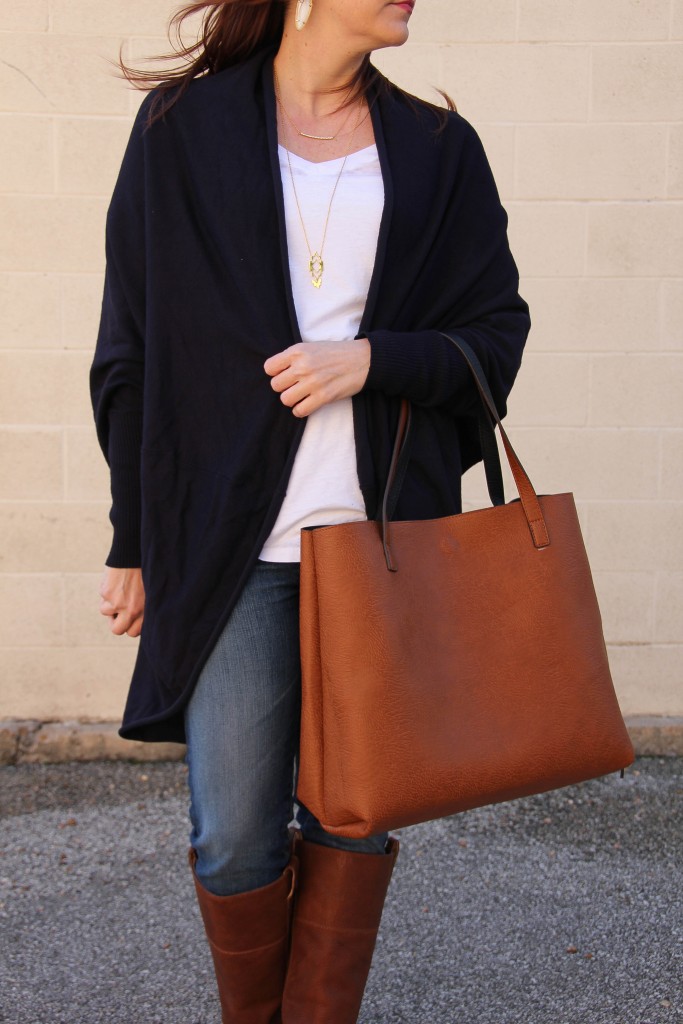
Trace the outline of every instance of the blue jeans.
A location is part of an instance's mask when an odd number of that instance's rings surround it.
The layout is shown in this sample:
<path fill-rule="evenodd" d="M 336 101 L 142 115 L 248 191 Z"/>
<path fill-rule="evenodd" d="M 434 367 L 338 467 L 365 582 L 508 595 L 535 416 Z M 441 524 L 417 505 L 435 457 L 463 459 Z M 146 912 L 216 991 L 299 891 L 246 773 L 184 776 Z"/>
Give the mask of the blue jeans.
<path fill-rule="evenodd" d="M 257 563 L 201 675 L 185 711 L 190 794 L 191 843 L 197 854 L 196 871 L 201 884 L 218 896 L 244 892 L 269 884 L 281 875 L 289 859 L 288 827 L 295 815 L 294 799 L 298 751 L 301 696 L 299 649 L 299 563 Z M 299 803 L 296 818 L 306 840 L 349 851 L 383 853 L 388 836 L 385 832 L 359 841 L 326 833 L 316 818 Z"/>

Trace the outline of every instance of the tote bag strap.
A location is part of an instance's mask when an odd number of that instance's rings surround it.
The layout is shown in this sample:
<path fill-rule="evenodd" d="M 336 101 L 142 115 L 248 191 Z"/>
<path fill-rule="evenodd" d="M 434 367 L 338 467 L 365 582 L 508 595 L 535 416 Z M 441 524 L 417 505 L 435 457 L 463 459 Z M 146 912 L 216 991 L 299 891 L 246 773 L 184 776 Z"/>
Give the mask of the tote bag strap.
<path fill-rule="evenodd" d="M 503 426 L 485 375 L 477 356 L 471 347 L 456 335 L 438 332 L 459 350 L 474 378 L 482 405 L 479 421 L 479 432 L 489 495 L 493 504 L 498 505 L 504 503 L 500 458 L 493 431 L 494 426 L 498 427 L 534 545 L 538 548 L 547 547 L 550 542 L 544 517 L 537 495 L 529 478 L 513 448 Z M 389 543 L 389 525 L 403 481 L 409 457 L 410 401 L 403 399 L 390 467 L 382 503 L 382 538 L 387 569 L 396 571 Z"/>
<path fill-rule="evenodd" d="M 412 417 L 412 404 L 406 399 L 402 399 L 391 461 L 381 509 L 381 518 L 391 520 L 393 517 L 410 458 L 410 449 Z M 480 406 L 477 417 L 479 439 L 486 476 L 487 488 L 492 504 L 496 506 L 505 504 L 504 487 L 498 448 L 494 432 L 495 424 L 485 406 Z"/>

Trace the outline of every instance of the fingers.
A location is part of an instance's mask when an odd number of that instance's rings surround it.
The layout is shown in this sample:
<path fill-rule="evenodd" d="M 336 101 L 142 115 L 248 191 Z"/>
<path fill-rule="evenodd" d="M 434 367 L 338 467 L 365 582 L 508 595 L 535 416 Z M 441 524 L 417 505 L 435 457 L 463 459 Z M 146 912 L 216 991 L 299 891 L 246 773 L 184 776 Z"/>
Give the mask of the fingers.
<path fill-rule="evenodd" d="M 296 344 L 268 358 L 264 364 L 264 370 L 270 377 L 275 376 L 290 367 L 294 359 L 299 355 L 303 354 L 305 350 L 303 344 Z"/>
<path fill-rule="evenodd" d="M 326 402 L 322 397 L 322 393 L 319 392 L 315 395 L 308 395 L 292 407 L 291 411 L 296 418 L 305 418 L 315 411 L 323 406 Z"/>
<path fill-rule="evenodd" d="M 281 394 L 298 383 L 300 383 L 299 378 L 289 366 L 288 368 L 274 376 L 271 380 L 271 386 L 274 391 Z"/>
<path fill-rule="evenodd" d="M 132 637 L 139 636 L 142 628 L 145 598 L 141 569 L 121 569 L 107 567 L 99 589 L 100 597 L 100 613 L 109 618 L 110 631 L 115 635 L 127 634 Z"/>
<path fill-rule="evenodd" d="M 122 608 L 118 609 L 108 601 L 103 600 L 100 605 L 100 614 L 110 618 L 110 631 L 115 635 L 122 635 L 127 634 L 132 637 L 140 636 L 144 615 L 143 610 Z"/>
<path fill-rule="evenodd" d="M 330 400 L 327 383 L 325 379 L 328 375 L 323 367 L 316 367 L 316 346 L 309 343 L 308 346 L 300 345 L 292 346 L 266 361 L 264 367 L 271 376 L 271 387 L 280 397 L 281 402 L 291 410 L 296 417 L 304 418 Z"/>
<path fill-rule="evenodd" d="M 126 631 L 127 635 L 132 638 L 140 637 L 141 633 L 144 615 L 140 614 L 131 624 Z"/>
<path fill-rule="evenodd" d="M 329 387 L 319 385 L 312 389 L 307 382 L 297 382 L 280 394 L 280 399 L 283 404 L 292 410 L 293 415 L 303 419 L 332 400 Z"/>
<path fill-rule="evenodd" d="M 113 604 L 108 600 L 103 598 L 100 603 L 100 614 L 107 616 L 112 616 L 117 614 L 117 611 Z"/>
<path fill-rule="evenodd" d="M 304 383 L 308 370 L 306 365 L 307 361 L 305 352 L 300 351 L 301 346 L 294 346 L 268 359 L 264 365 L 266 371 L 271 377 L 271 388 L 280 395 L 283 404 L 294 410 L 295 406 L 309 395 L 311 388 L 310 383 Z"/>
<path fill-rule="evenodd" d="M 301 417 L 307 415 L 325 402 L 325 390 L 319 386 L 316 390 L 314 399 L 309 385 L 304 382 L 297 382 L 280 394 L 280 399 L 283 404 L 292 410 L 295 416 Z"/>
<path fill-rule="evenodd" d="M 338 342 L 311 342 L 294 345 L 271 357 L 264 363 L 264 369 L 271 377 L 271 388 L 278 393 L 283 404 L 290 408 L 296 417 L 305 417 L 328 403 L 357 394 L 365 386 L 370 364 L 370 345 L 366 338 Z"/>
<path fill-rule="evenodd" d="M 110 627 L 112 634 L 119 636 L 126 634 L 131 637 L 136 637 L 140 635 L 143 621 L 143 614 L 141 613 L 134 615 L 127 611 L 123 611 L 112 616 Z"/>

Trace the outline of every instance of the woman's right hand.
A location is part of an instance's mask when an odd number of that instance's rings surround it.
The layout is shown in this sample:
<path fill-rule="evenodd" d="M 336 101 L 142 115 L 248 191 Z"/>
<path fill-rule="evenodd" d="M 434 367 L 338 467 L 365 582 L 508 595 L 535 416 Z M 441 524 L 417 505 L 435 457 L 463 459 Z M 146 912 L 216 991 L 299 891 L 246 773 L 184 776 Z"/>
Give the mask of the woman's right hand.
<path fill-rule="evenodd" d="M 120 568 L 106 567 L 99 591 L 101 599 L 100 606 L 100 614 L 110 617 L 110 630 L 116 635 L 126 634 L 132 637 L 140 636 L 144 614 L 145 594 L 141 568 Z"/>

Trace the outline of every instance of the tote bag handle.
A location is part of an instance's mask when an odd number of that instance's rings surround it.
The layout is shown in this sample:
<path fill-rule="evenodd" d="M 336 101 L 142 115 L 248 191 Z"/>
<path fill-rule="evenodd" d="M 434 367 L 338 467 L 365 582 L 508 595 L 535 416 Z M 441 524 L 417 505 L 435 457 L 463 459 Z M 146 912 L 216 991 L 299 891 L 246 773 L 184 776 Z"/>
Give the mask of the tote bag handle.
<path fill-rule="evenodd" d="M 537 495 L 529 478 L 511 444 L 502 423 L 482 367 L 473 349 L 456 335 L 438 332 L 459 350 L 474 378 L 482 405 L 479 421 L 479 432 L 489 494 L 494 505 L 502 504 L 502 474 L 499 454 L 492 427 L 498 427 L 523 510 L 534 546 L 539 549 L 549 545 L 550 541 L 545 520 Z M 382 503 L 382 539 L 387 569 L 394 572 L 398 570 L 391 553 L 390 540 L 390 519 L 401 489 L 409 457 L 408 442 L 411 418 L 410 402 L 403 398 L 391 461 Z"/>

